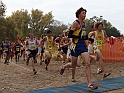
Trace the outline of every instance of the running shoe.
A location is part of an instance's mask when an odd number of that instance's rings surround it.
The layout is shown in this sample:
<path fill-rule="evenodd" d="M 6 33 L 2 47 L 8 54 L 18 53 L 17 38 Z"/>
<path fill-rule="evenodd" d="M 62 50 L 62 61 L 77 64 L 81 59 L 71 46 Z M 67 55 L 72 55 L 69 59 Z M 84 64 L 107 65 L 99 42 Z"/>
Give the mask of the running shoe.
<path fill-rule="evenodd" d="M 37 71 L 35 69 L 34 68 L 33 71 L 36 76 Z"/>
<path fill-rule="evenodd" d="M 4 64 L 6 64 L 8 62 L 5 60 Z"/>
<path fill-rule="evenodd" d="M 88 87 L 89 89 L 94 90 L 98 88 L 98 86 L 93 85 L 95 84 L 90 84 Z"/>
<path fill-rule="evenodd" d="M 63 75 L 65 69 L 62 68 L 60 71 L 60 74 Z"/>
<path fill-rule="evenodd" d="M 9 65 L 10 62 L 5 63 L 8 65 Z"/>
<path fill-rule="evenodd" d="M 47 72 L 48 68 L 48 67 L 46 66 L 45 68 Z"/>
<path fill-rule="evenodd" d="M 76 79 L 74 78 L 72 78 L 72 82 L 76 82 Z"/>
<path fill-rule="evenodd" d="M 34 71 L 35 76 L 37 72 L 38 71 Z"/>
<path fill-rule="evenodd" d="M 97 72 L 97 74 L 99 74 L 103 72 L 101 69 L 98 69 Z"/>
<path fill-rule="evenodd" d="M 110 75 L 110 73 L 105 73 L 104 75 L 103 73 L 103 78 L 104 78 Z"/>

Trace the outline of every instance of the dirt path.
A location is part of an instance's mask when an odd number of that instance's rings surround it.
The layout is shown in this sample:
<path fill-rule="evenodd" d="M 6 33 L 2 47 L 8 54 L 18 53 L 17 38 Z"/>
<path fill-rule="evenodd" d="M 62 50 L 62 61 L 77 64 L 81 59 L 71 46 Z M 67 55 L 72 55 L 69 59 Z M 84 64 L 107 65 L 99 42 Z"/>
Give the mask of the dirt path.
<path fill-rule="evenodd" d="M 76 72 L 76 76 L 77 82 L 73 83 L 72 81 L 71 83 L 71 70 L 66 70 L 64 74 L 62 75 L 59 74 L 59 73 L 61 66 L 61 61 L 51 61 L 51 62 L 48 68 L 48 71 L 45 70 L 45 64 L 39 65 L 39 60 L 37 64 L 35 64 L 36 68 L 37 72 L 38 71 L 37 75 L 34 75 L 32 70 L 31 63 L 29 63 L 29 66 L 26 66 L 25 61 L 24 62 L 21 58 L 20 61 L 20 62 L 16 64 L 14 60 L 12 63 L 11 61 L 9 65 L 5 65 L 4 62 L 4 60 L 1 60 L 0 65 L 0 93 L 14 93 L 27 92 L 31 90 L 36 90 L 46 88 L 56 87 L 63 86 L 72 85 L 78 83 L 83 83 L 87 82 L 86 76 L 85 73 L 85 66 L 82 65 L 81 67 L 77 68 Z M 118 63 L 120 62 L 112 62 L 110 63 L 105 63 L 105 68 L 112 74 L 107 78 L 112 78 L 122 76 L 124 76 L 124 62 Z M 95 63 L 92 63 L 91 66 L 92 71 L 92 75 L 93 81 L 96 81 L 103 80 L 102 75 L 97 75 L 96 72 L 96 68 Z M 106 93 L 123 93 L 124 89 L 119 89 L 121 90 L 117 90 L 108 92 Z"/>

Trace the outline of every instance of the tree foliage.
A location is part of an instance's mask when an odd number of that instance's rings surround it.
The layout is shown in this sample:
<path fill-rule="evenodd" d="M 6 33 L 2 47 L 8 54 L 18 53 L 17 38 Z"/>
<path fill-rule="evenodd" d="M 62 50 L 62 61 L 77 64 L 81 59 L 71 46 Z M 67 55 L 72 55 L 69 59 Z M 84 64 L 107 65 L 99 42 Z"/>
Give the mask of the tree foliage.
<path fill-rule="evenodd" d="M 0 18 L 5 16 L 6 6 L 1 0 L 0 3 Z"/>

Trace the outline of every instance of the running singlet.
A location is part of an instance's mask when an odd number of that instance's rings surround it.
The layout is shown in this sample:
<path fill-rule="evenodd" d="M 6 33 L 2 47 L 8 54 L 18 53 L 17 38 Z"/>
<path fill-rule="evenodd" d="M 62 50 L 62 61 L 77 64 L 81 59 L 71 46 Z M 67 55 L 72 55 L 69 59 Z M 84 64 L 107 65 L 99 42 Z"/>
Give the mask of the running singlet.
<path fill-rule="evenodd" d="M 18 44 L 15 45 L 15 50 L 16 52 L 20 52 L 20 45 Z"/>
<path fill-rule="evenodd" d="M 95 36 L 94 43 L 94 47 L 96 45 L 97 48 L 101 51 L 102 51 L 102 48 L 104 40 L 104 34 L 103 30 L 99 33 L 98 34 L 96 30 L 95 32 Z"/>
<path fill-rule="evenodd" d="M 33 41 L 28 40 L 28 46 L 29 50 L 35 50 L 36 42 L 35 38 Z"/>
<path fill-rule="evenodd" d="M 76 20 L 80 25 L 80 29 L 77 30 L 73 32 L 73 35 L 78 36 L 83 38 L 72 38 L 71 51 L 71 55 L 77 57 L 82 53 L 84 52 L 88 52 L 88 49 L 87 49 L 85 40 L 87 35 L 86 36 L 85 25 L 81 25 L 79 21 L 77 20 Z"/>
<path fill-rule="evenodd" d="M 9 45 L 5 43 L 4 44 L 4 52 L 9 52 Z"/>
<path fill-rule="evenodd" d="M 48 52 L 51 52 L 52 48 L 53 37 L 49 38 L 47 36 L 47 41 L 44 43 L 45 47 Z"/>
<path fill-rule="evenodd" d="M 77 20 L 76 20 L 81 26 L 81 28 L 75 31 L 74 31 L 73 35 L 78 36 L 85 37 L 86 36 L 85 25 L 81 25 L 79 21 Z M 76 46 L 77 42 L 78 44 L 79 38 L 72 38 L 72 42 L 71 46 L 73 46 L 70 48 L 74 50 Z M 81 34 L 81 35 L 80 36 L 80 34 Z"/>

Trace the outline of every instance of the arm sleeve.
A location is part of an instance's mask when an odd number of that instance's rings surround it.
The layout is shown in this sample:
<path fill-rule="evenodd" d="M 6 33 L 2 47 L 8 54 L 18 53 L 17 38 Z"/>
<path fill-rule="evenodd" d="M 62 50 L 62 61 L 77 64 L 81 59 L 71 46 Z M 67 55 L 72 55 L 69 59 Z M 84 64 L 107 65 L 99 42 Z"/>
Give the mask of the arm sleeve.
<path fill-rule="evenodd" d="M 92 42 L 91 43 L 95 42 L 93 41 L 95 40 L 91 38 L 87 39 Z"/>
<path fill-rule="evenodd" d="M 79 36 L 73 35 L 73 32 L 75 31 L 71 30 L 70 29 L 68 36 L 70 38 L 81 38 Z"/>

